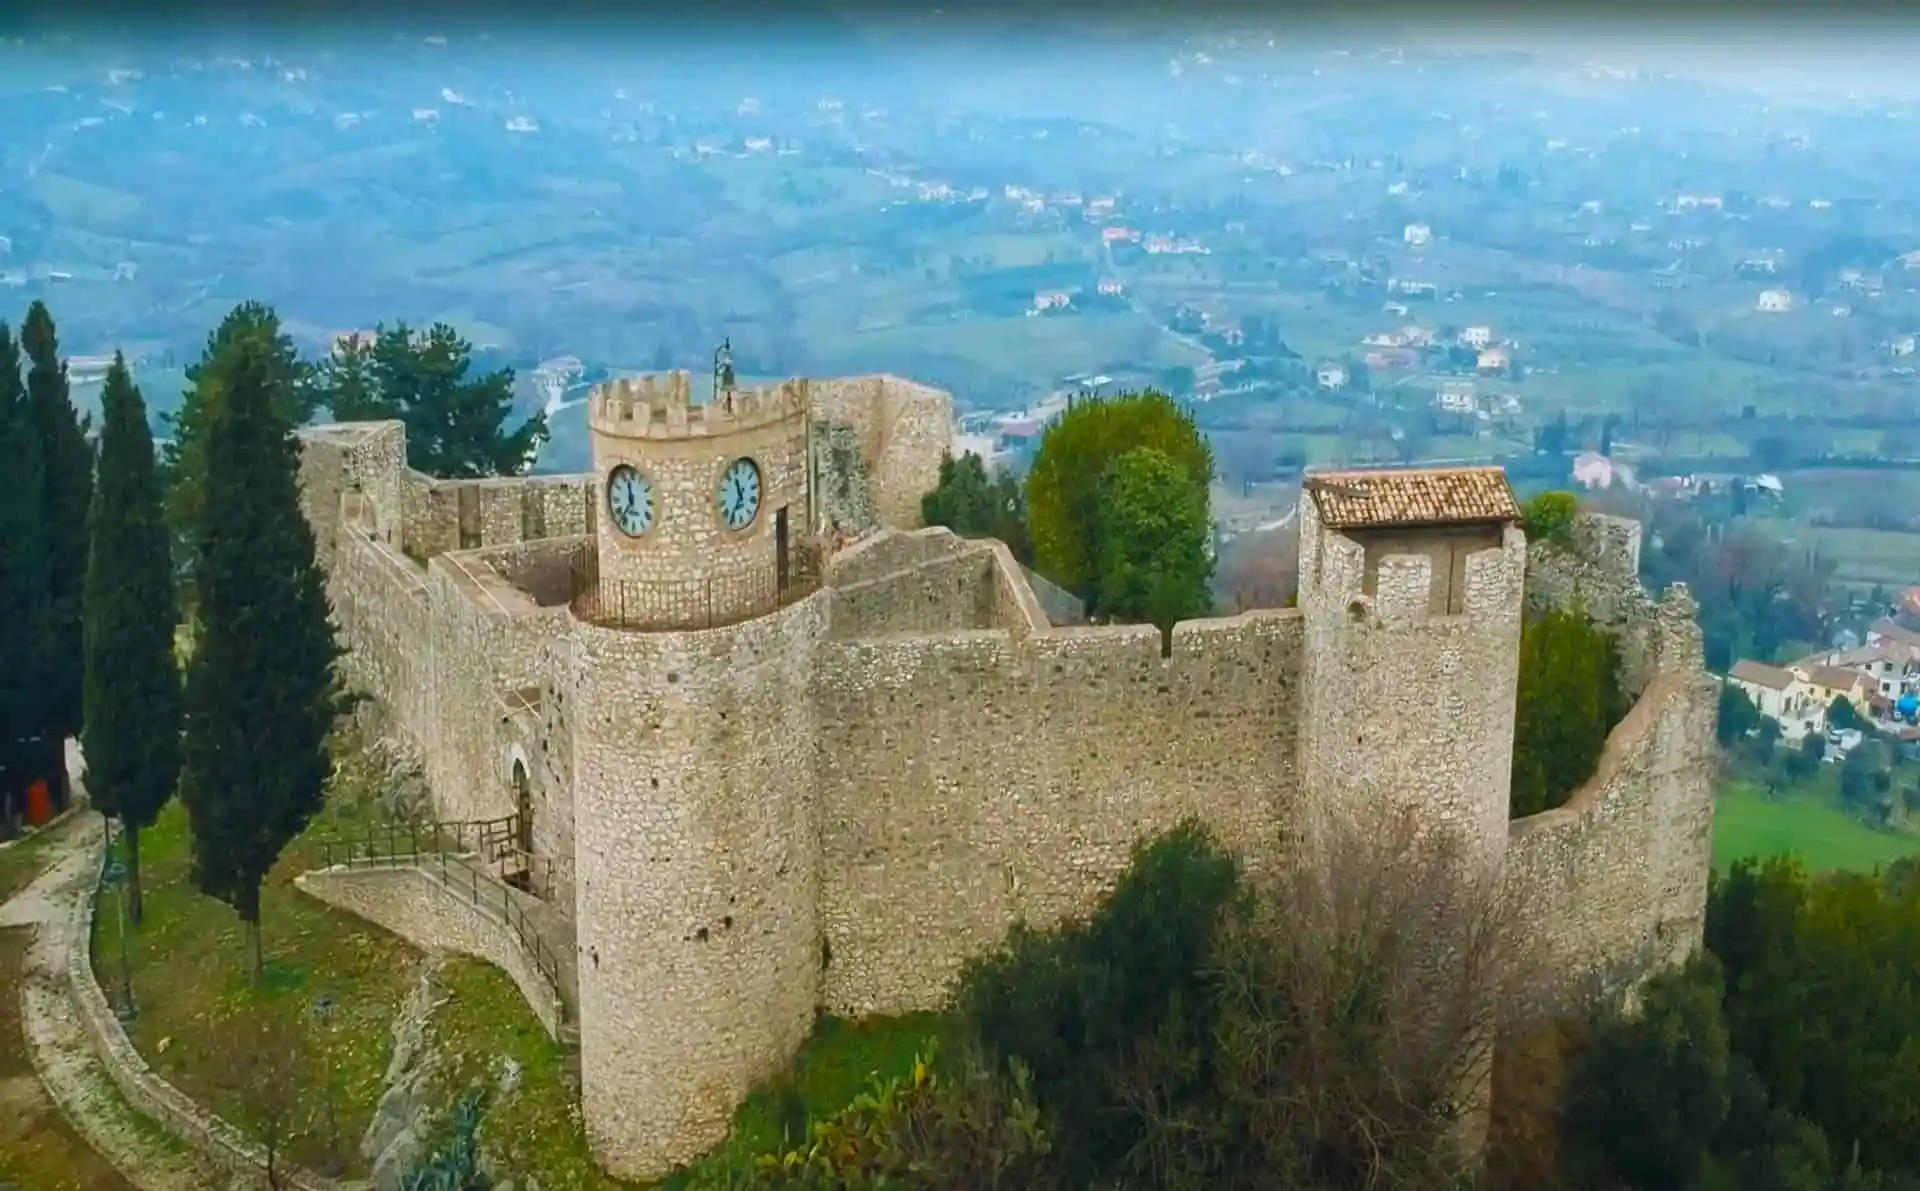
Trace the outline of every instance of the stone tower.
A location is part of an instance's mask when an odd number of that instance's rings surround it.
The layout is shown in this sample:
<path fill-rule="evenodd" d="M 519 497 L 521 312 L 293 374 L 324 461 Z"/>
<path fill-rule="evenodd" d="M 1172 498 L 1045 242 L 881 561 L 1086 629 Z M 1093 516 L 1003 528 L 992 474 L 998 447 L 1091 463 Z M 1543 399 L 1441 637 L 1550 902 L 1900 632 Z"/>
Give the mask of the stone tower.
<path fill-rule="evenodd" d="M 678 372 L 602 384 L 590 395 L 589 415 L 594 466 L 601 494 L 596 525 L 600 617 L 636 627 L 693 628 L 733 622 L 772 608 L 791 571 L 790 552 L 808 523 L 808 383 L 801 379 L 765 389 L 725 391 L 701 406 L 692 404 L 689 373 Z"/>
<path fill-rule="evenodd" d="M 1308 477 L 1300 506 L 1299 600 L 1306 626 L 1303 672 L 1306 694 L 1301 736 L 1303 787 L 1313 792 L 1312 804 L 1364 831 L 1411 803 L 1424 825 L 1458 831 L 1472 856 L 1496 871 L 1505 853 L 1525 567 L 1525 540 L 1515 499 L 1500 468 L 1322 473 Z"/>
<path fill-rule="evenodd" d="M 776 1073 L 808 1034 L 818 1002 L 821 964 L 816 891 L 821 839 L 811 777 L 817 726 L 810 686 L 827 619 L 820 601 L 792 599 L 804 586 L 789 582 L 793 555 L 808 519 L 807 384 L 798 381 L 691 406 L 686 373 L 602 386 L 589 407 L 598 497 L 595 582 L 576 599 L 569 687 L 583 1120 L 594 1154 L 611 1173 L 633 1179 L 655 1179 L 724 1140 L 733 1109 L 755 1083 Z"/>
<path fill-rule="evenodd" d="M 1304 838 L 1311 864 L 1337 866 L 1338 854 L 1378 838 L 1394 848 L 1443 837 L 1452 850 L 1433 854 L 1462 867 L 1459 894 L 1496 896 L 1504 876 L 1526 556 L 1517 503 L 1500 468 L 1324 473 L 1307 477 L 1300 506 L 1299 600 L 1305 624 L 1300 762 L 1302 788 L 1310 792 Z M 1431 911 L 1441 916 L 1421 932 L 1422 962 L 1450 966 L 1491 922 L 1465 918 L 1476 906 L 1436 889 Z M 1465 1075 L 1456 1141 L 1470 1155 L 1484 1150 L 1491 1092 L 1491 1065 L 1486 1059 Z M 1498 990 L 1491 985 L 1468 995 L 1486 995 L 1489 1014 Z M 1448 1021 L 1445 1005 L 1435 1005 L 1430 1021 Z M 1397 833 L 1410 827 L 1419 834 L 1404 841 Z"/>

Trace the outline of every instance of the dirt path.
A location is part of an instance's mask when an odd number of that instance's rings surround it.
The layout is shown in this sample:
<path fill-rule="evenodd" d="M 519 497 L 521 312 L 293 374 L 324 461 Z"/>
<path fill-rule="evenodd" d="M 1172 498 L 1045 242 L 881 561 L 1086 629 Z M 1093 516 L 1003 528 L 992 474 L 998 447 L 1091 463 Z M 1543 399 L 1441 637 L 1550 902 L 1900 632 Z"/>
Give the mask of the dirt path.
<path fill-rule="evenodd" d="M 19 989 L 0 1010 L 0 1182 L 10 1180 L 24 1191 L 214 1191 L 230 1182 L 128 1107 L 88 1045 L 84 1029 L 61 985 L 76 899 L 91 895 L 103 829 L 101 816 L 86 811 L 45 849 L 46 870 L 0 908 L 0 988 Z"/>

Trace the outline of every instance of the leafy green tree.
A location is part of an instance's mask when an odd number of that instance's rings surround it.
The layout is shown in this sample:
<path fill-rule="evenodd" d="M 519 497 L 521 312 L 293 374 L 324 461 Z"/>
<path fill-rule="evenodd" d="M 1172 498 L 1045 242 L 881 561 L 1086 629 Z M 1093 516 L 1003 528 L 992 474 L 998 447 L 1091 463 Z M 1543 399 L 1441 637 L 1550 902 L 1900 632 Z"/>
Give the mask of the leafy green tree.
<path fill-rule="evenodd" d="M 1149 389 L 1139 393 L 1080 400 L 1045 429 L 1027 484 L 1029 520 L 1038 571 L 1085 599 L 1090 613 L 1104 613 L 1098 573 L 1098 526 L 1104 482 L 1116 459 L 1138 447 L 1153 447 L 1175 461 L 1209 502 L 1214 465 L 1211 449 L 1188 411 L 1164 393 Z"/>
<path fill-rule="evenodd" d="M 1860 730 L 1866 728 L 1866 723 L 1850 700 L 1843 696 L 1837 696 L 1828 708 L 1828 724 L 1836 730 Z"/>
<path fill-rule="evenodd" d="M 406 425 L 409 466 L 446 479 L 520 474 L 526 470 L 548 433 L 544 412 L 536 412 L 510 432 L 506 427 L 513 410 L 513 371 L 506 369 L 470 377 L 473 346 L 447 324 L 436 324 L 418 334 L 404 323 L 378 327 L 370 346 L 355 338 L 337 346 L 320 370 L 319 390 L 335 418 L 341 421 L 399 419 Z"/>
<path fill-rule="evenodd" d="M 51 663 L 49 622 L 51 588 L 41 445 L 22 380 L 20 348 L 7 325 L 0 321 L 0 459 L 6 459 L 10 481 L 0 486 L 0 609 L 5 609 L 5 630 L 0 632 L 0 831 L 7 830 L 20 814 L 18 801 L 31 781 L 44 777 L 45 751 L 41 741 L 46 730 L 45 675 Z"/>
<path fill-rule="evenodd" d="M 1522 625 L 1510 806 L 1514 819 L 1562 805 L 1595 771 L 1608 735 L 1629 707 L 1618 680 L 1618 652 L 1616 640 L 1577 609 L 1551 611 Z"/>
<path fill-rule="evenodd" d="M 1115 1169 L 1145 1138 L 1155 1106 L 1130 1100 L 1125 1091 L 1139 1063 L 1167 1059 L 1166 1077 L 1155 1090 L 1167 1107 L 1189 1104 L 1207 1093 L 1204 1064 L 1179 1061 L 1203 1052 L 1210 1032 L 1210 941 L 1219 915 L 1241 895 L 1238 863 L 1199 826 L 1189 824 L 1135 848 L 1133 861 L 1116 888 L 1090 919 L 1041 933 L 1016 926 L 1004 950 L 973 961 L 963 975 L 955 1006 L 965 1034 L 996 1067 L 1018 1059 L 1031 1071 L 1033 1097 L 1053 1122 L 1053 1147 L 1070 1186 L 1088 1186 Z"/>
<path fill-rule="evenodd" d="M 1574 526 L 1578 517 L 1578 499 L 1573 493 L 1561 491 L 1547 491 L 1539 494 L 1528 500 L 1522 510 L 1522 523 L 1530 541 L 1551 542 L 1562 545 L 1570 545 Z"/>
<path fill-rule="evenodd" d="M 936 488 L 922 497 L 922 516 L 926 524 L 946 527 L 966 538 L 995 538 L 1006 544 L 1019 562 L 1031 565 L 1032 554 L 1027 525 L 1026 496 L 1017 478 L 1003 466 L 990 475 L 983 459 L 975 452 L 966 452 L 957 459 L 949 453 L 943 456 Z"/>
<path fill-rule="evenodd" d="M 1211 607 L 1212 556 L 1209 551 L 1210 523 L 1205 489 L 1195 485 L 1180 464 L 1158 449 L 1147 447 L 1126 452 L 1115 461 L 1103 486 L 1096 559 L 1104 614 L 1155 625 L 1162 630 L 1164 644 L 1170 647 L 1172 629 L 1178 621 L 1205 614 Z"/>
<path fill-rule="evenodd" d="M 199 631 L 185 680 L 185 722 L 181 792 L 193 824 L 196 881 L 203 892 L 232 906 L 247 928 L 255 982 L 263 972 L 260 884 L 280 853 L 321 808 L 331 765 L 326 746 L 331 727 L 345 704 L 333 668 L 339 654 L 313 538 L 298 501 L 298 444 L 286 413 L 288 380 L 268 334 L 256 333 L 226 344 L 213 362 L 224 381 L 202 413 L 202 506 L 192 535 L 199 554 L 194 569 Z"/>
<path fill-rule="evenodd" d="M 1762 718 L 1757 706 L 1743 688 L 1731 681 L 1722 684 L 1718 701 L 1716 736 L 1721 747 L 1730 747 L 1745 739 L 1748 733 L 1758 728 Z"/>
<path fill-rule="evenodd" d="M 1563 1117 L 1570 1166 L 1588 1183 L 1649 1189 L 1694 1187 L 1730 1106 L 1728 1034 L 1721 1016 L 1721 981 L 1711 958 L 1687 969 L 1663 973 L 1647 983 L 1638 1015 L 1605 1014 L 1597 1023 L 1582 1058 L 1568 1079 Z"/>
<path fill-rule="evenodd" d="M 127 843 L 129 910 L 135 925 L 142 921 L 139 833 L 153 824 L 174 791 L 180 768 L 181 688 L 174 643 L 176 620 L 170 537 L 166 525 L 146 405 L 117 353 L 103 389 L 98 478 L 93 493 L 88 540 L 90 551 L 84 602 L 85 751 L 90 795 L 97 809 L 122 821 Z"/>
<path fill-rule="evenodd" d="M 1726 972 L 1725 1016 L 1733 1049 L 1751 1063 L 1778 1108 L 1819 1127 L 1836 1159 L 1857 1155 L 1866 1171 L 1920 1173 L 1920 1137 L 1902 1123 L 1920 1118 L 1920 915 L 1920 884 L 1886 882 L 1866 874 L 1832 874 L 1813 879 L 1790 857 L 1761 863 L 1739 862 L 1716 884 L 1708 909 L 1705 939 Z"/>
<path fill-rule="evenodd" d="M 65 363 L 60 359 L 55 324 L 44 303 L 32 303 L 21 328 L 21 345 L 30 363 L 25 383 L 43 465 L 42 488 L 49 577 L 48 647 L 51 654 L 41 693 L 46 714 L 43 771 L 50 779 L 57 799 L 64 806 L 69 794 L 64 742 L 80 734 L 83 720 L 83 681 L 82 612 L 88 551 L 87 526 L 93 476 L 93 452 L 88 440 L 88 422 L 80 416 L 71 401 Z"/>
<path fill-rule="evenodd" d="M 210 334 L 201 358 L 186 370 L 187 387 L 179 409 L 165 418 L 170 435 L 162 453 L 162 475 L 168 501 L 168 515 L 176 536 L 175 565 L 189 573 L 198 553 L 188 538 L 192 527 L 201 522 L 202 502 L 200 478 L 204 469 L 200 444 L 208 409 L 229 381 L 227 370 L 234 356 L 227 350 L 240 340 L 253 339 L 271 345 L 269 365 L 279 416 L 296 427 L 310 422 L 318 408 L 312 368 L 303 359 L 272 308 L 254 301 L 236 306 Z"/>

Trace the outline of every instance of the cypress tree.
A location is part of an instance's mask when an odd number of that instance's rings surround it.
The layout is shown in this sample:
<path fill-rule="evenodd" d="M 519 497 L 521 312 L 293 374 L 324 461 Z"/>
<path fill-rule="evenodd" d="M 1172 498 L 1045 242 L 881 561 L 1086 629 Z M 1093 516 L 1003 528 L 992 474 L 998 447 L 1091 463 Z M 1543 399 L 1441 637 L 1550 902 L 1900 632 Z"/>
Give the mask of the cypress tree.
<path fill-rule="evenodd" d="M 152 825 L 174 791 L 180 766 L 181 689 L 174 644 L 176 613 L 170 547 L 146 406 L 118 353 L 104 383 L 98 478 L 94 486 L 89 529 L 90 554 L 84 600 L 84 743 L 90 795 L 99 811 L 119 818 L 126 832 L 130 914 L 135 925 L 142 920 L 139 850 L 139 831 Z"/>
<path fill-rule="evenodd" d="M 83 723 L 83 607 L 88 550 L 88 521 L 94 456 L 87 435 L 89 427 L 72 405 L 65 363 L 60 359 L 55 322 L 43 302 L 31 304 L 21 329 L 21 345 L 31 363 L 25 383 L 43 465 L 42 484 L 49 590 L 47 633 L 48 665 L 43 672 L 45 711 L 41 773 L 49 779 L 57 802 L 64 806 L 69 794 L 64 742 L 81 734 Z"/>
<path fill-rule="evenodd" d="M 311 529 L 300 513 L 297 482 L 298 452 L 271 337 L 253 334 L 221 347 L 217 362 L 225 379 L 200 414 L 201 502 L 192 534 L 198 634 L 187 669 L 181 793 L 193 823 L 196 881 L 203 893 L 230 904 L 248 928 L 252 979 L 263 975 L 259 894 L 263 879 L 285 847 L 320 810 L 331 765 L 326 746 L 332 723 L 345 704 L 334 671 L 337 647 Z"/>
<path fill-rule="evenodd" d="M 297 426 L 310 421 L 317 409 L 311 366 L 305 363 L 272 308 L 256 301 L 237 305 L 209 335 L 201 360 L 186 369 L 187 388 L 178 411 L 166 417 L 169 436 L 162 453 L 162 474 L 170 521 L 176 535 L 176 564 L 183 569 L 192 567 L 196 553 L 187 540 L 200 513 L 200 476 L 203 469 L 200 441 L 205 412 L 227 380 L 225 369 L 234 357 L 228 349 L 242 339 L 255 338 L 271 344 L 272 374 L 277 409 Z"/>
<path fill-rule="evenodd" d="M 40 446 L 21 378 L 19 346 L 7 324 L 0 321 L 0 458 L 6 461 L 9 482 L 0 485 L 0 615 L 5 616 L 0 637 L 0 833 L 9 830 L 20 814 L 20 799 L 29 783 L 39 776 L 44 753 L 40 743 L 45 719 L 44 676 L 47 661 L 49 577 Z"/>

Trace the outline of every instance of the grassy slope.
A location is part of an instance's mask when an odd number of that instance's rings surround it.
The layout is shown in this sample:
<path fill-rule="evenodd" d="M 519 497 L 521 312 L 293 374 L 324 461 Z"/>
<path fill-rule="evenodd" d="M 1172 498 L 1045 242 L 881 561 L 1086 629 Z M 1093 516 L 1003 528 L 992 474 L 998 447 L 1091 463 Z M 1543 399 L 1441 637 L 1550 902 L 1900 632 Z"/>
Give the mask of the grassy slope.
<path fill-rule="evenodd" d="M 1796 852 L 1809 870 L 1867 871 L 1920 851 L 1920 838 L 1876 830 L 1849 816 L 1815 795 L 1791 795 L 1772 800 L 1748 783 L 1734 781 L 1723 788 L 1716 805 L 1714 849 L 1715 868 L 1723 870 L 1739 859 Z"/>
<path fill-rule="evenodd" d="M 495 968 L 469 959 L 451 958 L 439 978 L 445 997 L 432 1022 L 433 1037 L 449 1061 L 439 1076 L 438 1099 L 449 1104 L 476 1082 L 497 1088 L 503 1056 L 522 1067 L 519 1088 L 490 1106 L 480 1137 L 497 1175 L 518 1179 L 533 1175 L 545 1191 L 610 1191 L 629 1186 L 602 1173 L 591 1157 L 574 1100 L 564 1081 L 562 1051 L 546 1035 L 509 978 Z M 691 1171 L 664 1181 L 662 1190 L 708 1184 L 705 1177 L 750 1168 L 754 1157 L 780 1147 L 784 1121 L 800 1116 L 823 1117 L 844 1107 L 875 1078 L 905 1077 L 928 1039 L 942 1032 L 938 1018 L 923 1015 L 855 1023 L 824 1018 L 797 1058 L 790 1075 L 753 1094 L 737 1113 L 732 1138 Z"/>
<path fill-rule="evenodd" d="M 299 1163 L 316 1166 L 327 1157 L 326 1070 L 330 1061 L 341 1152 L 357 1161 L 358 1140 L 380 1095 L 391 1046 L 391 1023 L 412 982 L 417 953 L 396 937 L 323 905 L 292 888 L 293 877 L 320 864 L 315 840 L 363 824 L 375 813 L 369 803 L 337 788 L 330 807 L 284 855 L 263 889 L 263 919 L 268 971 L 259 991 L 248 987 L 244 933 L 230 908 L 200 894 L 193 886 L 190 826 L 183 807 L 173 802 L 142 840 L 146 923 L 128 938 L 133 990 L 139 1013 L 128 1034 L 156 1072 L 237 1125 L 244 1117 L 242 1094 L 234 1085 L 223 1023 L 254 1007 L 298 1020 L 307 1034 L 311 1060 L 298 1091 L 296 1132 L 288 1153 Z M 102 895 L 96 916 L 95 967 L 111 1001 L 119 999 L 118 909 L 112 895 Z M 336 1004 L 324 1030 L 311 1007 L 323 993 Z"/>

